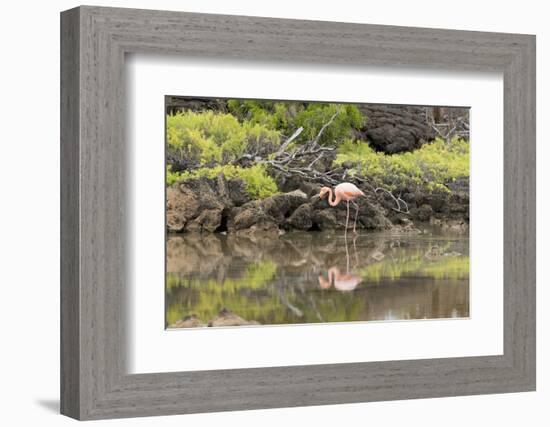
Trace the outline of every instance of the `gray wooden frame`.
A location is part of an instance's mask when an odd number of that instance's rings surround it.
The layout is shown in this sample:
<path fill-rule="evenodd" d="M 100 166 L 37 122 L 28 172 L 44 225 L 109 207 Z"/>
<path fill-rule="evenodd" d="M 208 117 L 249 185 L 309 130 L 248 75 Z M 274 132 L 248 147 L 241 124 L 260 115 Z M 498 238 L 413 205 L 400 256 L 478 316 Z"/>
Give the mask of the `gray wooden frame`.
<path fill-rule="evenodd" d="M 535 36 L 506 34 L 217 15 L 93 7 L 84 6 L 61 13 L 61 413 L 79 419 L 93 419 L 298 406 L 474 394 L 528 391 L 535 389 Z M 436 359 L 128 375 L 125 369 L 125 289 L 128 265 L 126 259 L 126 149 L 124 135 L 124 54 L 145 52 L 209 57 L 254 59 L 323 64 L 412 66 L 464 70 L 490 70 L 504 73 L 504 355 L 494 356 Z"/>

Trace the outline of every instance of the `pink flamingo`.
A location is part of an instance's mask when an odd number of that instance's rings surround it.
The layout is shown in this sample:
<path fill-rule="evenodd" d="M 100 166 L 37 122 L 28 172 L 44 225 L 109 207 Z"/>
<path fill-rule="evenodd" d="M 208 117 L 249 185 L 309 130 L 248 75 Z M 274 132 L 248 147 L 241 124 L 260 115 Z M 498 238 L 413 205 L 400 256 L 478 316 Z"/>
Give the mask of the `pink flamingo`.
<path fill-rule="evenodd" d="M 324 276 L 320 274 L 318 278 L 319 282 L 320 289 L 329 289 L 333 285 L 335 289 L 345 292 L 348 291 L 352 291 L 361 283 L 362 279 L 360 276 L 353 274 L 347 273 L 343 273 L 336 267 L 331 267 L 328 271 L 328 281 Z"/>
<path fill-rule="evenodd" d="M 334 188 L 334 194 L 330 187 L 322 187 L 319 196 L 322 200 L 328 192 L 329 195 L 328 202 L 330 206 L 337 206 L 342 201 L 347 201 L 347 214 L 345 232 L 347 232 L 349 220 L 349 213 L 350 215 L 349 206 L 350 202 L 354 205 L 356 209 L 353 231 L 356 234 L 356 224 L 358 215 L 359 207 L 354 200 L 359 197 L 365 196 L 364 192 L 360 190 L 357 186 L 347 182 L 336 185 Z"/>

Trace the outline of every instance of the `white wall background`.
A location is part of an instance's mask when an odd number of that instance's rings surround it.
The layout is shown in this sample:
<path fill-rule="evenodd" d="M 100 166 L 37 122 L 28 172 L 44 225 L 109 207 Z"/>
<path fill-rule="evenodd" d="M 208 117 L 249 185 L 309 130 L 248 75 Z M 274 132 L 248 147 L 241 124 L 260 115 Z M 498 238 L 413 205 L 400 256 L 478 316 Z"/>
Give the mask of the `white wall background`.
<path fill-rule="evenodd" d="M 27 425 L 64 426 L 75 422 L 58 414 L 59 350 L 59 11 L 79 5 L 76 1 L 46 1 L 4 2 L 0 23 L 2 58 L 0 85 L 0 298 L 1 349 L 0 354 L 0 423 L 9 426 Z M 544 142 L 550 137 L 550 128 L 544 121 L 550 114 L 549 76 L 550 72 L 550 30 L 545 2 L 535 0 L 486 2 L 463 0 L 458 2 L 430 1 L 374 1 L 340 0 L 336 2 L 281 0 L 266 2 L 255 0 L 188 0 L 94 1 L 98 5 L 325 20 L 492 31 L 528 33 L 537 34 L 538 114 L 538 330 L 538 391 L 533 393 L 446 398 L 344 405 L 108 421 L 109 426 L 163 426 L 187 424 L 194 426 L 265 426 L 298 425 L 334 426 L 348 423 L 358 425 L 454 426 L 477 425 L 520 426 L 545 426 L 550 424 L 550 369 L 547 361 L 550 342 L 548 331 L 550 292 L 544 287 L 550 276 L 544 264 L 550 255 L 548 226 L 544 220 L 550 213 L 550 168 L 545 167 L 550 160 L 550 150 Z"/>

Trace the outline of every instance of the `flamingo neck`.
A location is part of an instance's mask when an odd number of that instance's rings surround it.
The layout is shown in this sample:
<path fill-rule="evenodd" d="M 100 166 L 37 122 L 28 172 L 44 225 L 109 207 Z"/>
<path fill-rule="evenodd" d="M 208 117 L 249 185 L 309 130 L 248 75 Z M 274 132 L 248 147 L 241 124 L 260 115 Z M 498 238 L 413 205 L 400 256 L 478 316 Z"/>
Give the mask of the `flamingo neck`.
<path fill-rule="evenodd" d="M 328 202 L 330 206 L 334 206 L 338 205 L 341 199 L 339 194 L 335 196 L 334 195 L 333 191 L 329 187 L 329 195 Z"/>

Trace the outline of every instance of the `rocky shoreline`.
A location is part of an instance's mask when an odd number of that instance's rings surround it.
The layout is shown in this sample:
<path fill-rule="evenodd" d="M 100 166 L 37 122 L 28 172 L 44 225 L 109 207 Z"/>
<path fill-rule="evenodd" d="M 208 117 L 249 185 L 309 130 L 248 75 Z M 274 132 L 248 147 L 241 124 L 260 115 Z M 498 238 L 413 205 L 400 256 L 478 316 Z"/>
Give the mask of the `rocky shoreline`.
<path fill-rule="evenodd" d="M 194 315 L 187 316 L 168 326 L 170 328 L 184 328 L 207 327 L 241 326 L 261 325 L 260 323 L 254 320 L 249 321 L 244 319 L 226 308 L 223 308 L 215 318 L 207 322 L 204 322 L 196 316 Z"/>
<path fill-rule="evenodd" d="M 262 233 L 275 236 L 291 230 L 314 231 L 333 229 L 344 229 L 346 221 L 346 203 L 333 207 L 329 206 L 327 200 L 319 198 L 320 184 L 303 183 L 295 190 L 258 200 L 251 200 L 246 190 L 245 183 L 239 179 L 226 179 L 222 174 L 214 179 L 202 178 L 185 180 L 167 187 L 166 193 L 167 211 L 167 231 L 171 233 L 194 232 L 222 232 L 244 234 Z M 393 212 L 394 201 L 381 195 L 355 200 L 359 206 L 357 230 L 384 231 L 411 233 L 420 232 L 420 224 L 425 223 L 440 227 L 445 230 L 460 233 L 467 233 L 469 228 L 469 183 L 466 179 L 447 184 L 449 191 L 422 191 L 418 189 L 400 189 L 399 194 L 409 207 L 409 214 Z M 352 220 L 355 212 L 353 206 L 350 210 Z"/>

